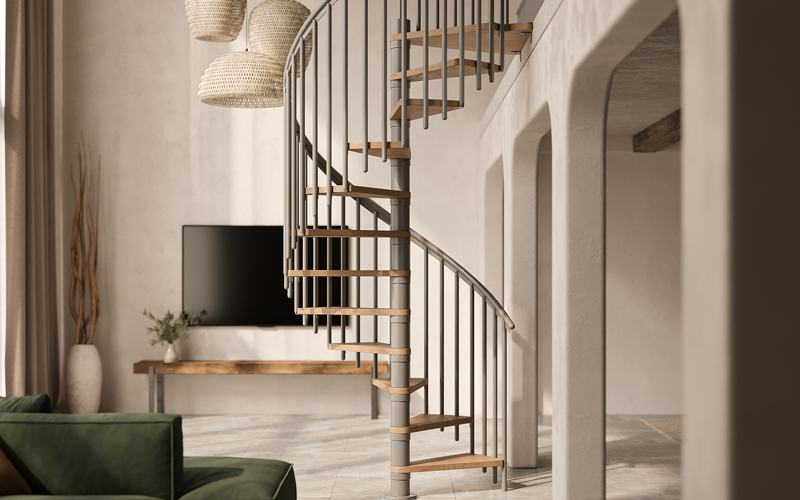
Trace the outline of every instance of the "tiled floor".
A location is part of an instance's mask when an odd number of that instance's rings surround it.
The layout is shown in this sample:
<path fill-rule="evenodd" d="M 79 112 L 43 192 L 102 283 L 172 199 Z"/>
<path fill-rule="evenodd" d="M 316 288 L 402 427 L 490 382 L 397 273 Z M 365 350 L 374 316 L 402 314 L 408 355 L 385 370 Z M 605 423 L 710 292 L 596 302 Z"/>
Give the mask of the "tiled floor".
<path fill-rule="evenodd" d="M 385 417 L 374 421 L 365 416 L 317 415 L 288 416 L 229 415 L 225 416 L 184 416 L 184 443 L 186 456 L 229 456 L 273 458 L 295 463 L 299 499 L 362 500 L 382 499 L 389 487 L 389 420 Z M 635 416 L 609 416 L 607 420 L 607 499 L 647 499 L 676 500 L 680 498 L 680 446 L 644 424 Z M 510 499 L 551 499 L 551 427 L 549 417 L 540 420 L 540 467 L 536 469 L 510 469 L 509 474 L 509 491 L 501 493 L 499 484 L 493 485 L 491 470 L 484 475 L 480 469 L 420 473 L 412 475 L 412 491 L 422 499 L 451 500 Z M 430 431 L 413 434 L 411 443 L 412 459 L 468 452 L 468 429 L 462 428 L 460 441 L 455 443 L 453 428 L 444 432 Z"/>

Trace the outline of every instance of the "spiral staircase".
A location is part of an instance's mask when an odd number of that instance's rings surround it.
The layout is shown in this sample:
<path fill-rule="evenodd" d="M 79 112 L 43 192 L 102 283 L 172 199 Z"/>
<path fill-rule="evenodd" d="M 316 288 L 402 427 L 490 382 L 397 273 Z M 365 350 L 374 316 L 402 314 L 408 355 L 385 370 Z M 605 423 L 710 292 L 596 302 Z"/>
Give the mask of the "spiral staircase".
<path fill-rule="evenodd" d="M 352 11 L 347 0 L 325 0 L 312 12 L 292 45 L 284 70 L 285 158 L 284 270 L 287 293 L 293 298 L 296 312 L 317 332 L 324 322 L 329 349 L 353 353 L 359 363 L 362 355 L 373 355 L 373 387 L 389 393 L 391 401 L 391 491 L 386 498 L 411 499 L 410 477 L 413 473 L 471 468 L 492 469 L 495 484 L 500 476 L 502 490 L 506 490 L 507 337 L 515 325 L 500 303 L 481 282 L 438 247 L 410 228 L 410 122 L 420 120 L 427 130 L 429 117 L 440 114 L 442 119 L 465 106 L 465 83 L 473 81 L 479 91 L 485 74 L 493 82 L 495 74 L 504 71 L 506 59 L 521 51 L 530 36 L 532 23 L 509 23 L 508 0 L 451 2 L 416 1 L 415 16 L 408 13 L 409 0 L 398 0 L 397 18 L 389 22 L 388 3 L 364 0 Z M 459 440 L 459 426 L 468 426 L 470 451 L 461 454 L 410 460 L 411 434 L 455 426 L 455 440 Z M 359 186 L 349 182 L 349 163 L 359 161 L 367 173 L 371 155 L 391 164 L 391 186 Z M 422 326 L 411 330 L 411 243 L 424 252 L 421 281 L 423 301 Z M 430 325 L 431 260 L 438 263 L 438 330 Z M 360 66 L 349 61 L 353 29 L 348 23 L 362 21 Z M 347 135 L 350 106 L 360 112 L 361 142 L 355 142 Z M 411 375 L 412 336 L 421 349 L 423 373 Z M 390 356 L 390 378 L 378 378 L 375 370 L 379 354 Z M 462 329 L 461 309 L 465 294 L 458 293 L 462 284 L 468 287 L 469 326 Z M 379 268 L 379 239 L 389 239 L 389 267 Z M 422 390 L 424 413 L 410 416 L 411 394 Z M 382 28 L 382 51 L 370 52 L 369 33 Z M 438 410 L 429 409 L 429 383 L 439 383 Z M 381 99 L 370 101 L 369 82 L 379 77 L 382 85 Z M 371 142 L 367 130 L 371 119 L 379 119 L 381 139 Z M 469 376 L 463 376 L 460 361 L 462 344 L 469 350 Z M 388 307 L 378 307 L 382 280 L 388 278 Z M 448 100 L 447 80 L 458 78 L 458 99 Z M 422 67 L 410 68 L 411 50 L 422 51 Z M 445 298 L 445 274 L 452 276 L 454 293 L 450 301 Z M 445 325 L 448 308 L 452 311 L 452 338 L 446 340 Z M 441 84 L 441 99 L 428 98 L 434 80 Z M 362 243 L 373 264 L 370 269 L 362 269 Z M 476 402 L 480 400 L 481 436 L 476 437 Z M 460 415 L 462 391 L 466 393 L 470 414 Z M 350 83 L 360 78 L 358 98 L 352 101 Z M 429 346 L 438 341 L 438 359 L 429 359 Z M 431 48 L 441 52 L 441 62 L 429 63 Z M 389 317 L 388 333 L 379 328 L 378 317 Z M 362 339 L 362 319 L 372 319 L 372 326 Z M 373 220 L 369 228 L 362 228 L 362 214 Z M 362 285 L 363 279 L 373 286 L 370 295 Z M 374 199 L 388 199 L 389 211 Z M 341 112 L 334 115 L 333 102 L 341 103 Z M 380 118 L 370 116 L 370 110 L 380 108 Z M 445 352 L 452 356 L 451 366 L 445 366 Z M 325 109 L 319 110 L 320 95 L 324 95 Z M 343 317 L 335 328 L 332 316 Z M 454 411 L 447 415 L 445 399 Z M 339 12 L 334 26 L 334 6 Z M 334 141 L 334 130 L 343 137 Z M 353 317 L 348 331 L 346 317 Z M 371 304 L 361 303 L 364 294 Z"/>

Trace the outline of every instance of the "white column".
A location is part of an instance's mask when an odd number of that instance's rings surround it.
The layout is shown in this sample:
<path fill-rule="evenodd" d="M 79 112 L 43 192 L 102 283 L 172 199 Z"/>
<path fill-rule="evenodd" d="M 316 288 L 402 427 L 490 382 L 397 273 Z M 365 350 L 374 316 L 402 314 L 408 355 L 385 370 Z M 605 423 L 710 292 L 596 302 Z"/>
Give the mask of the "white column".
<path fill-rule="evenodd" d="M 605 498 L 605 132 L 607 101 L 611 75 L 609 71 L 591 70 L 572 76 L 565 85 L 565 94 L 551 103 L 553 158 L 552 187 L 552 211 L 553 391 L 553 500 L 593 500 Z"/>
<path fill-rule="evenodd" d="M 510 332 L 508 353 L 509 393 L 508 438 L 509 466 L 513 468 L 536 468 L 538 459 L 538 357 L 537 326 L 537 168 L 539 144 L 542 134 L 522 136 L 504 146 L 503 155 L 503 203 L 504 235 L 503 298 L 504 306 L 515 323 L 515 329 Z"/>
<path fill-rule="evenodd" d="M 800 498 L 800 424 L 800 172 L 798 149 L 800 118 L 800 3 L 780 0 L 685 0 L 681 2 L 682 57 L 683 61 L 682 162 L 684 397 L 685 414 L 683 459 L 684 497 L 689 500 L 774 499 Z"/>

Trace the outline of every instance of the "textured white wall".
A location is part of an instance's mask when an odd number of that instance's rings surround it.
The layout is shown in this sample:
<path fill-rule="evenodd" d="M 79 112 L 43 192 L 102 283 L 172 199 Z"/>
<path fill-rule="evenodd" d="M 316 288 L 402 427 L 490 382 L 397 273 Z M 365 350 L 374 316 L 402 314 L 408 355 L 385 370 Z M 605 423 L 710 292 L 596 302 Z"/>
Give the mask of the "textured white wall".
<path fill-rule="evenodd" d="M 63 3 L 63 169 L 67 168 L 72 145 L 83 129 L 94 150 L 103 155 L 99 280 L 102 308 L 96 343 L 104 363 L 103 411 L 145 411 L 147 392 L 145 377 L 131 374 L 134 361 L 159 358 L 163 352 L 148 345 L 141 309 L 177 311 L 181 305 L 181 226 L 185 224 L 282 224 L 282 109 L 242 110 L 204 106 L 196 98 L 197 85 L 205 68 L 219 55 L 244 48 L 244 37 L 229 44 L 202 43 L 191 38 L 182 3 L 153 0 L 87 0 Z M 466 89 L 467 108 L 450 114 L 447 122 L 432 116 L 428 132 L 419 121 L 413 123 L 412 226 L 477 274 L 480 265 L 477 228 L 479 217 L 478 123 L 495 88 L 484 78 L 484 91 L 476 92 L 473 79 Z M 369 376 L 171 376 L 166 379 L 167 411 L 184 413 L 309 412 L 367 413 L 369 409 Z M 200 328 L 177 347 L 183 359 L 337 359 L 339 353 L 327 351 L 324 338 L 302 328 L 214 328 Z M 360 8 L 351 5 L 351 103 L 360 98 Z M 360 156 L 351 154 L 351 181 L 388 188 L 389 167 L 373 160 L 369 174 L 360 174 Z M 372 141 L 379 137 L 378 118 L 379 78 L 370 80 Z M 350 140 L 362 141 L 359 106 L 350 109 Z M 72 198 L 68 175 L 61 186 L 65 197 L 64 224 L 69 224 Z M 370 51 L 380 51 L 380 30 L 370 31 Z M 338 121 L 339 89 L 334 85 L 334 119 Z M 421 356 L 414 357 L 414 376 L 421 376 Z M 413 51 L 411 66 L 421 66 L 421 51 Z M 414 307 L 421 311 L 421 288 L 416 288 Z M 440 85 L 431 83 L 431 98 L 439 98 Z M 450 81 L 449 98 L 457 95 L 457 82 Z M 420 252 L 415 250 L 414 269 L 421 270 Z M 413 323 L 416 333 L 422 329 L 420 313 Z M 411 97 L 421 97 L 421 88 L 413 87 Z M 440 53 L 432 50 L 431 63 L 439 61 Z M 74 328 L 67 312 L 66 333 Z M 438 324 L 437 311 L 432 311 L 431 324 Z M 437 387 L 431 387 L 431 398 L 438 398 Z M 303 0 L 311 9 L 319 2 Z M 333 141 L 342 141 L 337 127 Z M 382 301 L 386 299 L 386 288 L 381 287 Z M 69 250 L 65 231 L 64 252 Z"/>

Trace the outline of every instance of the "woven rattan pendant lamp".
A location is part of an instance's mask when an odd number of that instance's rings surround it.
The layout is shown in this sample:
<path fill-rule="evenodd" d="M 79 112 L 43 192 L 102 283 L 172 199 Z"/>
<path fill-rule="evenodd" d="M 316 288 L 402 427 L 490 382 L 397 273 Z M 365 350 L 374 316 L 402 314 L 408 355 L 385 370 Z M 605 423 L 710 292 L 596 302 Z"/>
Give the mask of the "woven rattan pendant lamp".
<path fill-rule="evenodd" d="M 241 51 L 227 54 L 214 61 L 204 73 L 201 79 L 198 91 L 198 96 L 201 102 L 216 106 L 242 108 L 264 108 L 279 107 L 283 105 L 283 63 L 266 55 L 250 51 Z"/>
<path fill-rule="evenodd" d="M 247 4 L 247 0 L 185 0 L 186 15 L 192 32 L 197 40 L 212 42 L 230 42 L 238 38 L 245 16 Z"/>
<path fill-rule="evenodd" d="M 267 0 L 256 6 L 251 12 L 248 21 L 248 37 L 251 50 L 264 54 L 285 63 L 288 57 L 293 42 L 304 23 L 311 13 L 309 9 L 295 0 Z M 305 42 L 305 67 L 309 65 L 312 49 L 312 36 L 307 36 Z"/>

